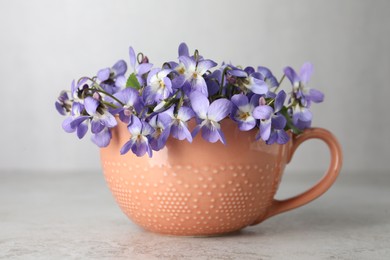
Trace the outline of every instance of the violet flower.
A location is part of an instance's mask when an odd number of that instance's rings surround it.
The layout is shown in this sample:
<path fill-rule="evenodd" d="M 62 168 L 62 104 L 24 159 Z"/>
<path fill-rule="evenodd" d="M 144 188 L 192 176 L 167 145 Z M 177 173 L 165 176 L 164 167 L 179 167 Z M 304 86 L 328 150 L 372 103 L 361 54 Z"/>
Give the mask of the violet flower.
<path fill-rule="evenodd" d="M 91 138 L 92 142 L 96 144 L 99 147 L 107 147 L 109 144 L 112 137 L 112 134 L 110 128 L 106 127 L 104 127 L 100 132 L 93 134 Z"/>
<path fill-rule="evenodd" d="M 97 76 L 97 77 L 100 81 L 100 85 L 107 93 L 112 94 L 113 94 L 120 90 L 121 84 L 118 87 L 116 84 L 116 79 L 120 77 L 122 81 L 127 70 L 127 65 L 125 61 L 124 60 L 120 60 L 114 64 L 111 68 L 105 68 L 98 71 Z"/>
<path fill-rule="evenodd" d="M 192 91 L 198 91 L 202 93 L 206 96 L 208 96 L 208 90 L 206 82 L 203 76 L 208 70 L 216 66 L 218 64 L 213 61 L 204 59 L 197 62 L 194 58 L 186 56 L 180 56 L 179 58 L 180 62 L 184 64 L 185 70 L 185 77 L 186 81 L 190 84 L 191 90 Z"/>
<path fill-rule="evenodd" d="M 132 69 L 134 74 L 135 74 L 140 85 L 144 85 L 145 83 L 145 81 L 142 76 L 147 73 L 152 69 L 153 65 L 153 64 L 147 62 L 138 64 L 139 65 L 136 64 L 137 62 L 136 56 L 133 48 L 131 47 L 129 47 L 130 66 L 131 66 Z"/>
<path fill-rule="evenodd" d="M 120 108 L 116 110 L 114 110 L 114 112 L 119 114 L 119 117 L 121 121 L 128 124 L 131 120 L 131 116 L 135 113 L 140 113 L 142 108 L 142 103 L 140 99 L 138 91 L 132 88 L 126 88 L 121 91 L 114 94 L 114 98 L 115 97 L 124 104 L 123 106 L 114 100 L 110 101 L 113 103 L 117 106 L 120 106 Z"/>
<path fill-rule="evenodd" d="M 270 144 L 276 142 L 280 144 L 286 143 L 290 139 L 284 129 L 286 125 L 286 120 L 284 116 L 279 113 L 282 108 L 285 101 L 286 95 L 284 91 L 280 91 L 277 95 L 274 100 L 274 108 L 266 104 L 264 97 L 260 97 L 259 103 L 260 105 L 255 108 L 253 112 L 253 117 L 260 120 L 259 132 L 256 136 L 256 140 L 262 139 Z"/>
<path fill-rule="evenodd" d="M 253 111 L 255 107 L 258 103 L 259 97 L 258 95 L 253 95 L 250 101 L 250 103 L 247 96 L 243 94 L 237 94 L 233 96 L 232 96 L 231 100 L 234 105 L 231 114 L 231 118 L 238 123 L 238 126 L 241 131 L 247 131 L 253 129 L 256 125 L 256 120 L 253 116 Z"/>
<path fill-rule="evenodd" d="M 172 87 L 172 83 L 168 75 L 172 71 L 169 69 L 154 69 L 149 72 L 147 80 L 147 85 L 143 92 L 145 103 L 149 105 L 167 98 L 173 93 Z"/>
<path fill-rule="evenodd" d="M 261 80 L 259 75 L 253 72 L 254 70 L 249 67 L 245 69 L 247 70 L 243 70 L 236 68 L 231 69 L 233 70 L 228 70 L 227 73 L 232 76 L 236 77 L 236 82 L 235 82 L 238 86 L 245 94 L 249 91 L 250 91 L 256 94 L 266 94 L 268 91 L 268 87 L 266 83 L 262 80 Z"/>
<path fill-rule="evenodd" d="M 70 100 L 68 95 L 66 91 L 62 91 L 59 96 L 57 101 L 55 102 L 55 106 L 58 112 L 62 115 L 69 115 L 72 105 L 72 101 Z"/>
<path fill-rule="evenodd" d="M 89 118 L 91 122 L 91 132 L 94 134 L 101 132 L 105 127 L 111 128 L 116 126 L 117 122 L 115 118 L 108 110 L 101 107 L 99 101 L 92 97 L 86 97 L 84 101 L 84 106 L 86 111 L 89 115 L 82 115 L 75 119 L 71 123 L 71 127 L 74 128 Z"/>
<path fill-rule="evenodd" d="M 170 133 L 171 127 L 171 118 L 168 114 L 164 113 L 154 115 L 150 120 L 149 123 L 154 129 L 154 131 L 151 135 L 150 141 L 150 145 L 153 150 L 158 151 L 164 147 L 166 143 Z"/>
<path fill-rule="evenodd" d="M 309 125 L 312 119 L 312 115 L 309 109 L 311 102 L 318 103 L 322 102 L 324 98 L 323 93 L 317 90 L 306 87 L 307 83 L 308 82 L 313 71 L 313 66 L 309 63 L 304 63 L 300 71 L 299 75 L 290 67 L 284 68 L 284 72 L 287 77 L 290 81 L 293 86 L 293 91 L 291 92 L 292 114 L 293 123 L 299 128 L 302 129 Z"/>
<path fill-rule="evenodd" d="M 276 78 L 268 68 L 262 66 L 258 66 L 256 75 L 259 75 L 259 78 L 264 81 L 267 85 L 268 87 L 268 91 L 265 95 L 265 97 L 270 98 L 275 98 L 276 96 L 275 91 L 279 84 L 278 80 Z"/>
<path fill-rule="evenodd" d="M 189 107 L 183 106 L 178 109 L 178 110 L 176 114 L 174 112 L 174 107 L 172 107 L 166 111 L 163 113 L 165 113 L 170 116 L 171 120 L 171 133 L 172 137 L 177 138 L 175 139 L 182 140 L 187 139 L 191 143 L 193 139 L 191 133 L 188 128 L 188 121 L 195 116 L 195 115 L 194 111 Z"/>
<path fill-rule="evenodd" d="M 226 143 L 224 135 L 221 129 L 219 121 L 223 119 L 228 116 L 231 111 L 232 105 L 230 100 L 224 98 L 216 100 L 210 104 L 208 98 L 202 93 L 198 91 L 194 91 L 189 96 L 191 103 L 192 108 L 201 122 L 200 124 L 196 126 L 192 133 L 193 138 L 201 129 L 202 131 L 202 137 L 209 142 L 214 143 L 220 140 L 224 144 Z"/>
<path fill-rule="evenodd" d="M 74 120 L 74 119 L 80 117 L 83 110 L 84 110 L 84 106 L 80 103 L 74 102 L 72 106 L 71 116 L 67 118 L 63 121 L 62 127 L 66 132 L 71 133 L 76 131 L 78 138 L 81 139 L 84 137 L 88 130 L 88 121 L 83 121 L 76 125 L 71 125 Z"/>
<path fill-rule="evenodd" d="M 134 116 L 132 121 L 128 128 L 129 133 L 130 132 L 131 136 L 130 140 L 124 144 L 120 151 L 122 155 L 126 153 L 131 149 L 133 153 L 137 155 L 138 157 L 142 156 L 146 153 L 148 153 L 149 157 L 152 157 L 152 150 L 149 141 L 151 137 L 150 135 L 155 131 L 152 126 L 150 126 L 146 121 L 141 121 L 138 117 Z"/>

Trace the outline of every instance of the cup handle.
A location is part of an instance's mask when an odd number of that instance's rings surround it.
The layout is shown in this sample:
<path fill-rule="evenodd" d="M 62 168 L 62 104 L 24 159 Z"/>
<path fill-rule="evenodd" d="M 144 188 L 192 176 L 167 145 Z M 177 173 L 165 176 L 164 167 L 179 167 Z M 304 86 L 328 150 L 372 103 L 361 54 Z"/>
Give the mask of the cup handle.
<path fill-rule="evenodd" d="M 323 176 L 321 180 L 308 190 L 298 195 L 288 199 L 282 200 L 278 200 L 274 199 L 266 215 L 259 220 L 256 224 L 268 218 L 280 213 L 302 206 L 317 198 L 327 191 L 332 185 L 336 179 L 340 171 L 342 164 L 342 152 L 340 144 L 332 133 L 327 130 L 320 128 L 310 128 L 305 130 L 302 134 L 297 135 L 292 138 L 292 145 L 287 162 L 290 162 L 295 151 L 304 141 L 311 139 L 320 139 L 326 143 L 330 151 L 331 158 L 329 167 L 327 171 Z"/>

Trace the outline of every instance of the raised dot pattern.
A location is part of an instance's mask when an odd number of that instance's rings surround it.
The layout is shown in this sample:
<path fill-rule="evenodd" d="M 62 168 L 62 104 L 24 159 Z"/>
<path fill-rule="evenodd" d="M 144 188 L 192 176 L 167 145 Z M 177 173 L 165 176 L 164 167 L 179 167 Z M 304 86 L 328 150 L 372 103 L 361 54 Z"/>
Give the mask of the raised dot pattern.
<path fill-rule="evenodd" d="M 103 166 L 106 180 L 116 200 L 124 213 L 136 223 L 145 228 L 154 232 L 178 235 L 202 235 L 226 233 L 240 229 L 251 224 L 264 216 L 271 203 L 280 180 L 280 166 L 267 164 L 236 165 L 232 164 L 220 166 L 171 165 L 161 166 L 127 165 L 127 163 L 116 161 L 104 161 Z"/>

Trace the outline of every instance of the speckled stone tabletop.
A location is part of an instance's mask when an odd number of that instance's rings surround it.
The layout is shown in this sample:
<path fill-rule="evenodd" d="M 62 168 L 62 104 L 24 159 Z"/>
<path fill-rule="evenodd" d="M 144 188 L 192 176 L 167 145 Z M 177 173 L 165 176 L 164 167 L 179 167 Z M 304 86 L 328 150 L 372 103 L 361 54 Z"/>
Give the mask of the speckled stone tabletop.
<path fill-rule="evenodd" d="M 206 237 L 198 238 L 165 236 L 144 231 L 128 220 L 115 203 L 100 172 L 47 173 L 27 172 L 4 172 L 0 173 L 0 259 L 7 259 L 242 259 L 390 259 L 390 173 L 376 174 L 342 174 L 330 191 L 322 197 L 306 206 L 274 217 L 256 226 L 248 227 L 237 233 L 219 237 Z M 282 182 L 278 197 L 284 197 L 295 194 L 309 187 L 318 179 L 320 175 L 290 174 Z"/>

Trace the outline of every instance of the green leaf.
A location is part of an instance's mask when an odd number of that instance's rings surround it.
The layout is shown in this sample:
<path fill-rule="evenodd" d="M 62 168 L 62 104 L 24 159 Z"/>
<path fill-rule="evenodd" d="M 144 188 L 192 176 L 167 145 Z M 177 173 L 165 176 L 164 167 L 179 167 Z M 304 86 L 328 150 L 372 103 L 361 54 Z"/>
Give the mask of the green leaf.
<path fill-rule="evenodd" d="M 280 112 L 286 119 L 287 121 L 286 125 L 285 130 L 287 130 L 291 129 L 294 134 L 299 134 L 303 132 L 295 126 L 292 121 L 292 119 L 288 113 L 286 106 L 285 108 L 284 106 Z"/>
<path fill-rule="evenodd" d="M 133 88 L 137 89 L 138 91 L 141 87 L 141 86 L 135 74 L 136 73 L 132 73 L 127 80 L 126 84 L 126 88 L 130 87 Z"/>

